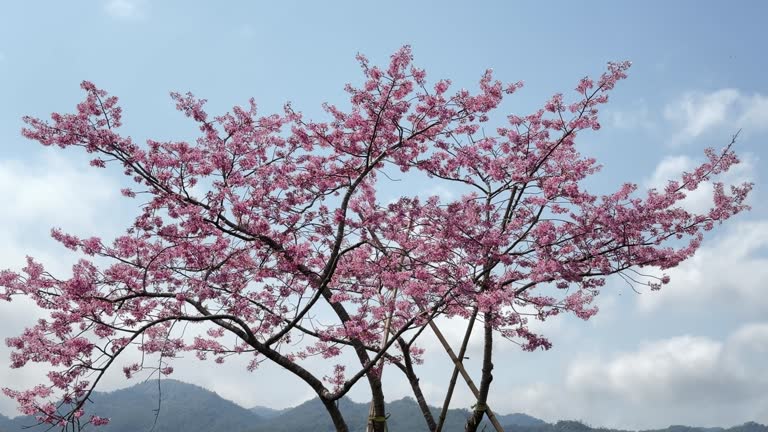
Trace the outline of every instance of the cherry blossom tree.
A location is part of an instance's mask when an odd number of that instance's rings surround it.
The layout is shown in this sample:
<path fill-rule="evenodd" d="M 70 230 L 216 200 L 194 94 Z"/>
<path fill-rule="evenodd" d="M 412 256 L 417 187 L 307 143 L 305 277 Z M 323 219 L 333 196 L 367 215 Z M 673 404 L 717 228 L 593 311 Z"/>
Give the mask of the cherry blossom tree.
<path fill-rule="evenodd" d="M 187 351 L 222 364 L 233 356 L 250 356 L 249 371 L 266 361 L 279 365 L 307 384 L 322 401 L 338 431 L 349 430 L 336 402 L 358 383 L 368 385 L 372 401 L 368 429 L 379 432 L 387 427 L 382 379 L 385 366 L 393 366 L 407 376 L 430 431 L 440 430 L 460 373 L 478 400 L 466 428 L 474 432 L 485 414 L 495 422 L 489 403 L 495 335 L 520 344 L 524 350 L 549 349 L 550 341 L 530 330 L 529 321 L 568 312 L 586 320 L 598 311 L 592 303 L 609 274 L 658 289 L 669 277 L 640 275 L 640 267 L 671 268 L 693 255 L 702 240 L 702 233 L 743 210 L 751 184 L 729 187 L 715 181 L 712 209 L 702 214 L 690 213 L 681 204 L 687 193 L 708 184 L 739 161 L 730 146 L 706 152 L 707 162 L 663 188 L 640 194 L 634 184 L 621 185 L 616 192 L 601 197 L 587 191 L 582 182 L 600 169 L 596 161 L 577 152 L 574 139 L 583 131 L 599 129 L 598 110 L 630 64 L 613 62 L 598 80 L 581 79 L 572 102 L 557 94 L 531 116 L 510 116 L 492 135 L 485 125 L 504 97 L 517 91 L 522 83 L 502 84 L 488 70 L 481 78 L 478 91 L 451 91 L 448 79 L 428 84 L 425 72 L 413 65 L 409 46 L 395 53 L 386 69 L 371 65 L 363 55 L 358 57 L 365 78 L 361 87 L 347 86 L 349 109 L 326 104 L 327 122 L 311 121 L 288 104 L 281 113 L 259 117 L 254 101 L 215 117 L 204 110 L 205 100 L 172 92 L 176 107 L 200 127 L 196 142 L 147 140 L 143 146 L 118 133 L 123 118 L 117 99 L 89 82 L 81 84 L 86 96 L 72 114 L 52 114 L 50 121 L 27 117 L 23 135 L 48 146 L 79 147 L 94 155 L 91 166 L 119 165 L 135 185 L 121 192 L 138 203 L 136 218 L 124 234 L 110 241 L 52 229 L 52 238 L 82 255 L 69 277 L 55 276 L 31 257 L 22 271 L 0 271 L 0 298 L 10 301 L 19 295 L 34 300 L 48 315 L 6 343 L 14 349 L 11 367 L 20 368 L 32 362 L 51 364 L 47 382 L 26 390 L 4 389 L 19 405 L 22 412 L 65 429 L 108 422 L 97 413 L 85 415 L 88 398 L 107 372 L 122 365 L 126 378 L 142 373 L 165 375 L 173 373 L 173 359 Z M 437 334 L 455 365 L 440 418 L 434 420 L 420 387 L 416 367 L 421 361 L 420 337 L 428 330 Z M 382 193 L 382 184 L 397 172 L 428 176 L 436 184 L 452 188 L 462 195 L 453 200 L 405 195 L 393 200 Z M 482 324 L 484 345 L 480 385 L 476 386 L 461 362 L 475 322 Z M 466 319 L 467 331 L 457 355 L 434 322 L 437 316 Z M 330 360 L 324 376 L 306 365 L 310 356 Z M 125 364 L 120 361 L 132 349 L 156 360 Z M 345 351 L 355 356 L 354 365 L 338 360 Z"/>

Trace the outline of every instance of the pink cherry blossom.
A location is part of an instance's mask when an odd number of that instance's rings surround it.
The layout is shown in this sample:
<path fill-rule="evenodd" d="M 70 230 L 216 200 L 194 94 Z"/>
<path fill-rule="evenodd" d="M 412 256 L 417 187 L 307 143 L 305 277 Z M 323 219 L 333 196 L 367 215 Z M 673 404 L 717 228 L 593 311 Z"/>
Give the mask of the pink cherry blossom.
<path fill-rule="evenodd" d="M 566 312 L 586 320 L 598 312 L 593 303 L 609 276 L 616 275 L 655 289 L 671 282 L 667 276 L 639 281 L 632 272 L 642 267 L 673 268 L 696 252 L 705 232 L 744 210 L 751 183 L 727 187 L 717 181 L 711 209 L 698 215 L 680 205 L 686 195 L 740 163 L 731 145 L 706 151 L 706 162 L 659 190 L 639 191 L 635 184 L 616 185 L 615 192 L 600 196 L 587 190 L 584 181 L 601 169 L 596 159 L 580 154 L 575 141 L 584 131 L 601 129 L 598 114 L 616 83 L 625 78 L 629 62 L 610 63 L 599 79 L 582 78 L 571 95 L 557 93 L 533 113 L 508 115 L 495 129 L 488 127 L 503 99 L 522 87 L 522 82 L 502 83 L 488 69 L 480 77 L 478 91 L 452 90 L 447 78 L 429 84 L 427 72 L 412 65 L 412 49 L 403 46 L 381 69 L 359 55 L 363 82 L 347 86 L 349 108 L 325 104 L 326 121 L 311 120 L 288 104 L 281 113 L 260 115 L 254 100 L 218 116 L 206 112 L 205 100 L 188 93 L 171 93 L 175 107 L 199 127 L 200 134 L 194 142 L 147 140 L 143 145 L 119 133 L 123 114 L 116 98 L 89 81 L 81 83 L 86 97 L 71 113 L 54 113 L 49 121 L 26 116 L 22 135 L 45 145 L 94 153 L 93 167 L 118 167 L 134 184 L 120 193 L 136 204 L 136 218 L 120 237 L 109 239 L 52 229 L 51 236 L 65 247 L 82 253 L 69 278 L 57 278 L 31 257 L 22 271 L 0 271 L 0 300 L 28 297 L 49 314 L 6 343 L 12 348 L 11 367 L 20 368 L 32 362 L 50 364 L 49 382 L 27 390 L 4 389 L 24 413 L 53 424 L 74 424 L 87 408 L 85 402 L 104 374 L 127 349 L 155 355 L 158 361 L 122 366 L 127 379 L 143 372 L 171 375 L 173 359 L 186 353 L 221 365 L 232 355 L 250 356 L 249 372 L 265 360 L 278 364 L 306 383 L 322 400 L 338 431 L 349 430 L 335 402 L 362 380 L 370 387 L 375 416 L 384 417 L 383 371 L 392 365 L 404 372 L 418 397 L 420 391 L 414 367 L 424 359 L 419 337 L 437 316 L 482 320 L 488 345 L 495 333 L 518 344 L 525 350 L 550 349 L 550 341 L 530 329 L 530 319 L 545 319 Z M 395 201 L 382 196 L 379 186 L 395 171 L 422 173 L 435 185 L 459 192 L 458 199 L 418 198 L 406 187 Z M 336 365 L 325 374 L 306 369 L 302 360 L 314 356 L 330 359 L 351 351 L 358 364 Z M 490 383 L 484 368 L 479 392 L 487 396 Z M 98 427 L 109 420 L 93 415 L 89 422 Z M 318 319 L 320 309 L 331 312 L 333 319 Z M 181 331 L 187 325 L 201 329 L 193 334 Z M 49 401 L 65 401 L 57 411 Z"/>

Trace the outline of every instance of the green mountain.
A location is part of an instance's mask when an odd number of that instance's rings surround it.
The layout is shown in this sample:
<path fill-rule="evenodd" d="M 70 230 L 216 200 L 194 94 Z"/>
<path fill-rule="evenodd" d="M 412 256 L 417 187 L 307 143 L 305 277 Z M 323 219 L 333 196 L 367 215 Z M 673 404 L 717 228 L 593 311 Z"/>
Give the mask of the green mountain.
<path fill-rule="evenodd" d="M 160 388 L 160 411 L 155 424 L 155 411 L 158 405 L 158 384 L 156 380 L 108 393 L 94 393 L 89 411 L 112 419 L 110 424 L 94 430 L 101 432 L 333 432 L 332 424 L 322 404 L 316 399 L 310 400 L 295 407 L 279 410 L 264 407 L 244 408 L 201 387 L 173 380 L 162 380 Z M 591 427 L 576 421 L 561 421 L 551 424 L 525 414 L 516 413 L 497 416 L 507 432 L 628 432 L 619 430 Z M 389 432 L 412 432 L 427 431 L 426 425 L 416 402 L 409 397 L 387 403 Z M 343 397 L 338 403 L 353 432 L 364 432 L 368 411 L 368 404 L 355 402 Z M 729 428 L 705 428 L 685 426 L 675 426 L 642 432 L 768 432 L 768 426 L 751 422 Z M 34 420 L 28 417 L 9 418 L 0 416 L 0 432 L 45 431 L 49 426 L 26 427 L 34 424 Z M 464 423 L 470 412 L 464 409 L 451 409 L 448 414 L 444 432 L 463 432 Z M 431 408 L 436 419 L 438 414 L 438 408 Z M 489 424 L 484 430 L 493 431 Z"/>
<path fill-rule="evenodd" d="M 87 411 L 110 419 L 109 425 L 89 429 L 101 432 L 138 432 L 142 431 L 165 432 L 192 432 L 197 431 L 228 432 L 247 431 L 264 421 L 260 416 L 199 386 L 172 380 L 163 380 L 158 393 L 158 381 L 150 381 L 112 392 L 95 392 L 91 398 L 94 402 L 88 406 Z M 0 419 L 0 432 L 45 431 L 49 426 L 42 425 L 27 429 L 23 428 L 36 424 L 32 417 L 16 417 L 5 426 Z M 156 424 L 155 415 L 159 400 L 161 401 Z"/>

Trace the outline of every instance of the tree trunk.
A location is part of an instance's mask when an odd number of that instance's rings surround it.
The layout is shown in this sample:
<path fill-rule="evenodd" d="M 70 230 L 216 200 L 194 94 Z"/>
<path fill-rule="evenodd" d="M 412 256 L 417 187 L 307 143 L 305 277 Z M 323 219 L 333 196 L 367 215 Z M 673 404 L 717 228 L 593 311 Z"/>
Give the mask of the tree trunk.
<path fill-rule="evenodd" d="M 376 376 L 373 370 L 369 372 L 369 381 L 372 392 L 372 398 L 369 411 L 369 416 L 366 430 L 369 432 L 386 432 L 386 417 L 384 396 L 380 379 Z"/>
<path fill-rule="evenodd" d="M 485 317 L 484 330 L 484 345 L 482 374 L 479 392 L 476 403 L 473 411 L 465 426 L 465 432 L 476 432 L 486 412 L 487 408 L 486 404 L 491 382 L 493 378 L 492 372 L 493 368 L 492 358 L 493 332 L 493 328 L 491 323 L 492 315 L 486 312 Z"/>
<path fill-rule="evenodd" d="M 324 398 L 320 398 L 330 416 L 332 420 L 334 427 L 337 432 L 349 432 L 349 429 L 338 406 L 337 405 L 337 401 L 328 400 Z"/>
<path fill-rule="evenodd" d="M 368 373 L 369 380 L 371 384 L 372 398 L 369 410 L 369 416 L 367 428 L 367 432 L 383 432 L 387 429 L 386 424 L 385 404 L 381 382 L 381 377 L 383 376 L 384 364 L 384 358 L 378 363 L 378 376 L 375 369 L 371 369 Z M 385 322 L 385 326 L 381 344 L 382 349 L 387 344 L 390 334 L 392 317 L 394 313 L 394 307 L 390 310 Z M 392 300 L 396 299 L 399 288 L 395 288 L 392 294 Z"/>
<path fill-rule="evenodd" d="M 403 370 L 405 373 L 408 379 L 417 402 L 430 432 L 435 432 L 437 428 L 433 415 L 420 388 L 419 379 L 416 375 L 414 370 L 410 353 L 410 348 L 401 337 L 398 341 L 403 352 L 404 362 Z"/>

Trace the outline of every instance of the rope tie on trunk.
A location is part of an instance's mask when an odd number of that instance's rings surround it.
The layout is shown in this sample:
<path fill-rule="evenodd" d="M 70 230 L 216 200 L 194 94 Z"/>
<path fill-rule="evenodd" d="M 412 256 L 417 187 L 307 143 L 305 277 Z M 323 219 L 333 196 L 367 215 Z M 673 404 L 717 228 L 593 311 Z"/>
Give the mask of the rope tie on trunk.
<path fill-rule="evenodd" d="M 386 432 L 388 432 L 388 427 L 386 423 L 387 419 L 390 417 L 390 413 L 385 416 L 369 416 L 368 420 L 371 422 L 378 423 L 384 423 L 384 427 Z"/>

